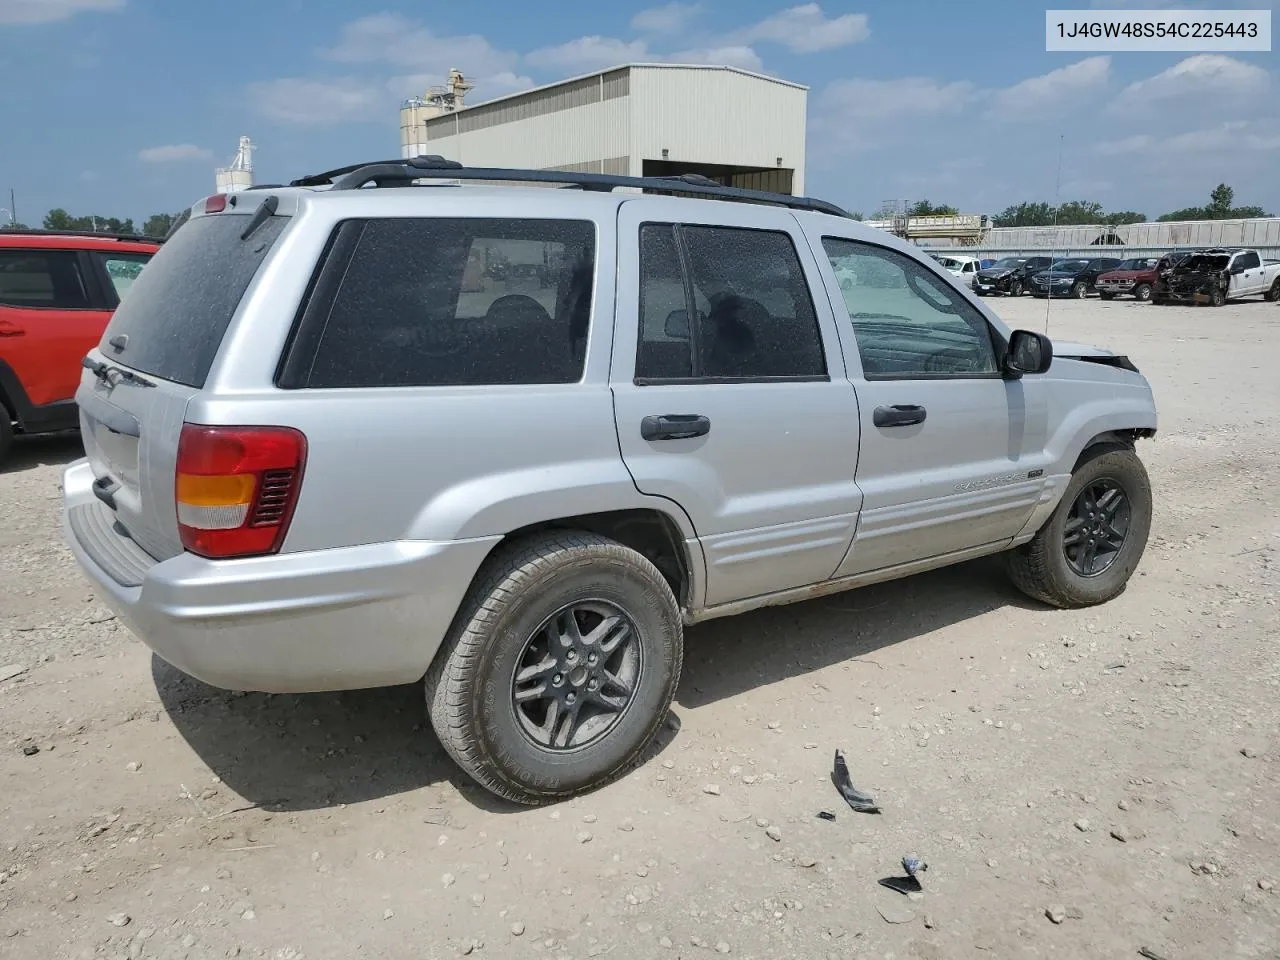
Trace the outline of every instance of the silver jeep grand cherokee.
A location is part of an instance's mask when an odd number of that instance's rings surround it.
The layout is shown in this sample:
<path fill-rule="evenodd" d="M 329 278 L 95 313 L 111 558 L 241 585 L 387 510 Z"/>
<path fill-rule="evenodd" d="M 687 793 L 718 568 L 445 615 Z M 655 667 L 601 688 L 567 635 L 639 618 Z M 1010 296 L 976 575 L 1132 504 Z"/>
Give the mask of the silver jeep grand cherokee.
<path fill-rule="evenodd" d="M 1156 432 L 1151 388 L 1126 357 L 1009 329 L 928 257 L 819 201 L 734 190 L 691 176 L 676 180 L 468 168 L 426 157 L 353 168 L 198 203 L 147 268 L 88 358 L 78 396 L 87 457 L 65 471 L 65 531 L 82 567 L 125 624 L 171 664 L 219 687 L 289 693 L 424 682 L 427 709 L 438 736 L 459 765 L 492 792 L 523 803 L 549 802 L 609 782 L 638 760 L 664 720 L 680 676 L 684 625 L 1005 552 L 1014 582 L 1033 598 L 1064 608 L 1105 602 L 1123 591 L 1147 544 L 1153 501 L 1134 441 Z"/>

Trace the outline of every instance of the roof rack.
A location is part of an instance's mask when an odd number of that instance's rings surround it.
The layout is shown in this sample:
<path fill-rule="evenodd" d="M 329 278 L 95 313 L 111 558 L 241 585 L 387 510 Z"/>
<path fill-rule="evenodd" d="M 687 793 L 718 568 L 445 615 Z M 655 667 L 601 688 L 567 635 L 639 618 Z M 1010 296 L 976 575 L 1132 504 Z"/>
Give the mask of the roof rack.
<path fill-rule="evenodd" d="M 146 235 L 103 232 L 65 230 L 29 229 L 11 230 L 11 229 L 0 230 L 0 235 L 44 236 L 53 237 L 80 237 L 133 242 L 156 243 L 163 243 L 163 239 Z"/>
<path fill-rule="evenodd" d="M 405 186 L 422 179 L 502 181 L 510 182 L 558 184 L 590 191 L 609 192 L 617 188 L 630 188 L 733 201 L 763 203 L 851 218 L 849 213 L 835 204 L 812 198 L 725 186 L 699 174 L 657 177 L 638 177 L 565 171 L 467 167 L 436 155 L 425 155 L 412 158 L 355 164 L 292 181 L 289 185 L 301 187 L 331 185 L 333 190 L 350 190 L 369 186 Z"/>

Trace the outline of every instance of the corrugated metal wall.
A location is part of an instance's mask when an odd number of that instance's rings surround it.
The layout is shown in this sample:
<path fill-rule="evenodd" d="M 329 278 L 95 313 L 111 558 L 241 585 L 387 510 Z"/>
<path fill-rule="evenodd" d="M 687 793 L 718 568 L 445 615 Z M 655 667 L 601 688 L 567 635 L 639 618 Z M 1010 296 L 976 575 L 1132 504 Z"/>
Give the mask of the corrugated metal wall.
<path fill-rule="evenodd" d="M 470 111 L 432 122 L 428 129 L 432 137 L 423 152 L 435 153 L 471 166 L 538 168 L 569 168 L 574 164 L 595 163 L 629 155 L 629 97 L 621 96 L 486 125 L 445 136 L 438 125 L 447 118 L 457 128 L 467 121 Z M 608 172 L 627 172 L 617 169 L 616 162 Z"/>
<path fill-rule="evenodd" d="M 731 71 L 713 69 L 638 67 L 631 68 L 631 133 L 632 175 L 640 175 L 642 159 L 794 169 L 793 189 L 798 195 L 804 192 L 804 182 L 807 91 L 799 87 Z"/>

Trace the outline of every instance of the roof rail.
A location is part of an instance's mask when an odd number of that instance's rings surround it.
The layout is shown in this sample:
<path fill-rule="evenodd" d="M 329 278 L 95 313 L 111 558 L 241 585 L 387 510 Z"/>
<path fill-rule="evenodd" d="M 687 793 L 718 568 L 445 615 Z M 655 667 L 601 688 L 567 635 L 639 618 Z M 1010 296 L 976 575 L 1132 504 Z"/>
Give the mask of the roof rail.
<path fill-rule="evenodd" d="M 851 215 L 838 205 L 817 199 L 725 186 L 699 174 L 656 177 L 639 177 L 551 170 L 464 167 L 459 163 L 434 155 L 352 165 L 291 181 L 291 186 L 317 186 L 331 184 L 333 190 L 350 190 L 369 186 L 405 186 L 422 179 L 503 181 L 508 182 L 558 184 L 590 191 L 609 192 L 617 188 L 630 188 L 733 201 L 764 203 L 823 213 L 851 219 Z"/>
<path fill-rule="evenodd" d="M 154 243 L 158 244 L 163 242 L 162 238 L 148 236 L 137 234 L 67 230 L 29 229 L 6 229 L 0 229 L 0 236 L 10 235 L 60 237 L 79 237 L 134 242 Z"/>

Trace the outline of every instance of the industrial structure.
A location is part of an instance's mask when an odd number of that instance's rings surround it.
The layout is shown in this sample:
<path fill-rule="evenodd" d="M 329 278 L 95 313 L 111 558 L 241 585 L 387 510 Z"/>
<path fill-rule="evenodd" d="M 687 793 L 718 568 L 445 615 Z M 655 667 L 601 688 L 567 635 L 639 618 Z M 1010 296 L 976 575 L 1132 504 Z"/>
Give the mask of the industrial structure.
<path fill-rule="evenodd" d="M 215 192 L 222 194 L 234 193 L 253 187 L 253 168 L 252 155 L 254 146 L 249 136 L 240 136 L 239 141 L 239 148 L 233 160 L 229 166 L 215 169 Z"/>
<path fill-rule="evenodd" d="M 807 87 L 732 67 L 632 63 L 469 106 L 463 100 L 472 86 L 457 69 L 450 71 L 448 83 L 404 102 L 401 109 L 401 149 L 403 157 L 434 154 L 472 166 L 515 167 L 638 176 L 700 174 L 725 185 L 802 195 L 804 188 Z"/>

